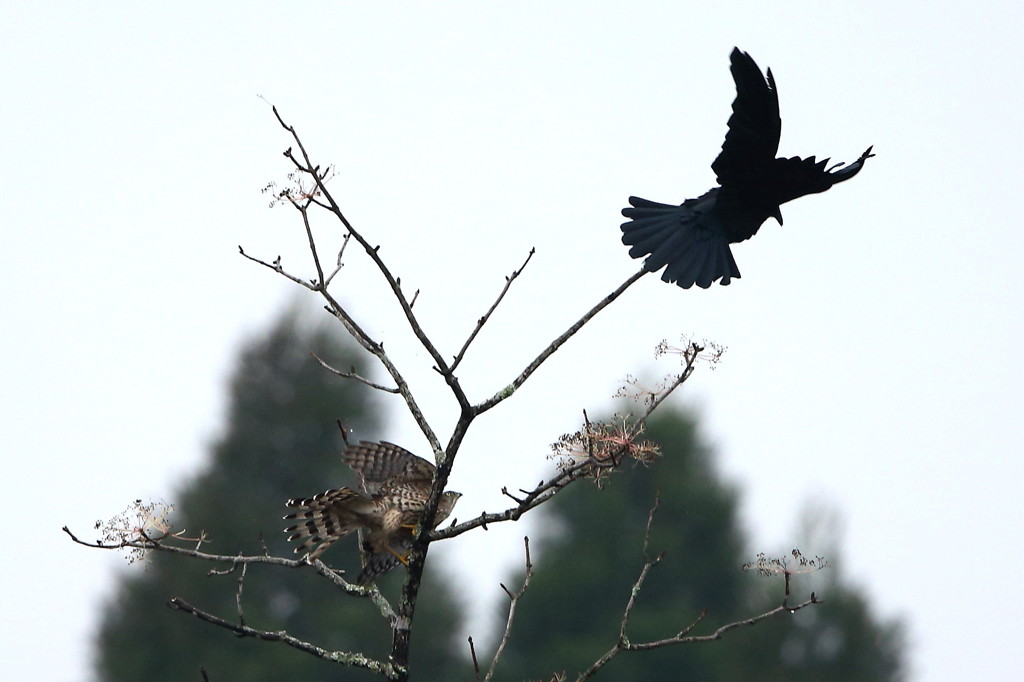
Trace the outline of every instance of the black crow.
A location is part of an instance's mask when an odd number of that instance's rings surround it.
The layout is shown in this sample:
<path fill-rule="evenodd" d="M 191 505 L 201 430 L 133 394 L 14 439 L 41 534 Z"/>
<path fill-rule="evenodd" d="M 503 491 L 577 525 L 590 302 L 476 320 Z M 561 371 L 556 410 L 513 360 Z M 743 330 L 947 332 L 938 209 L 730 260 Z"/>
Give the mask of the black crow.
<path fill-rule="evenodd" d="M 776 158 L 781 129 L 777 90 L 771 70 L 767 70 L 767 81 L 750 55 L 734 48 L 731 54 L 731 71 L 737 91 L 722 151 L 711 166 L 721 187 L 715 187 L 696 199 L 689 199 L 677 206 L 631 197 L 621 214 L 631 220 L 621 225 L 623 243 L 630 246 L 629 255 L 634 258 L 645 256 L 644 269 L 653 273 L 665 266 L 661 279 L 687 289 L 694 284 L 706 289 L 720 277 L 722 286 L 741 276 L 728 245 L 751 238 L 764 221 L 773 216 L 782 225 L 780 205 L 807 194 L 824 192 L 833 185 L 854 177 L 872 155 L 870 146 L 854 163 L 846 166 L 841 162 L 827 168 L 829 159 Z"/>

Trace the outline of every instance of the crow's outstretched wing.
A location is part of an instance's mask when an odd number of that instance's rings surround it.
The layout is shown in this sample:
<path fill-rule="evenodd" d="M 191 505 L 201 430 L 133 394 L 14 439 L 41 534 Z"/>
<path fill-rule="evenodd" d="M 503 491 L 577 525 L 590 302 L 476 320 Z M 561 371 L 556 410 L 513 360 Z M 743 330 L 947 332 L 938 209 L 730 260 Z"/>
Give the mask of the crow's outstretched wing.
<path fill-rule="evenodd" d="M 760 184 L 771 170 L 771 166 L 777 152 L 781 133 L 781 123 L 777 90 L 770 68 L 766 80 L 750 55 L 734 48 L 730 56 L 731 64 L 730 69 L 736 85 L 737 95 L 732 106 L 733 112 L 728 121 L 728 129 L 721 152 L 712 165 L 720 185 L 743 189 Z"/>
<path fill-rule="evenodd" d="M 829 168 L 829 158 L 817 162 L 814 156 L 807 158 L 793 157 L 774 159 L 771 177 L 774 196 L 779 205 L 808 194 L 824 192 L 835 184 L 850 179 L 860 171 L 866 159 L 873 157 L 871 146 L 856 161 L 848 165 L 841 163 L 834 164 Z"/>

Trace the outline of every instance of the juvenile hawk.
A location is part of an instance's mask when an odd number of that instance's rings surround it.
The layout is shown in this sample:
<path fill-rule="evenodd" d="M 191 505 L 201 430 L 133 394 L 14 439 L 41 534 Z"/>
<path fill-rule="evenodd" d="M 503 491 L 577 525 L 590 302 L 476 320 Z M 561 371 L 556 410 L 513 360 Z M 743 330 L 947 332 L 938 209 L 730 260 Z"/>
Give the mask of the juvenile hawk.
<path fill-rule="evenodd" d="M 436 468 L 433 464 L 392 443 L 364 441 L 347 447 L 343 459 L 359 476 L 363 493 L 347 488 L 326 491 L 311 498 L 288 499 L 287 506 L 298 509 L 283 518 L 297 522 L 284 531 L 291 534 L 289 539 L 301 542 L 294 552 L 306 551 L 311 558 L 317 558 L 332 544 L 355 530 L 361 530 L 361 548 L 364 553 L 364 568 L 357 580 L 357 584 L 365 584 L 405 562 L 412 545 L 413 535 L 430 492 Z M 448 491 L 442 495 L 433 524 L 434 529 L 449 517 L 461 493 Z"/>

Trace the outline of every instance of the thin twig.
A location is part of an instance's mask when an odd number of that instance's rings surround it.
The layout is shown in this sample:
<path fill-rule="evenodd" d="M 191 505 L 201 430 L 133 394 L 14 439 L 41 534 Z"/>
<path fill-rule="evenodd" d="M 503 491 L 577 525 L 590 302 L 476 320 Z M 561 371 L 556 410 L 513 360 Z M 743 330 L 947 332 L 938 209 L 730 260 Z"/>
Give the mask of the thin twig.
<path fill-rule="evenodd" d="M 240 625 L 244 626 L 246 625 L 244 613 L 242 605 L 242 599 L 244 586 L 244 582 L 248 564 L 243 564 L 238 580 L 238 585 L 236 593 L 236 606 Z"/>
<path fill-rule="evenodd" d="M 280 261 L 280 257 L 276 258 L 273 263 L 269 263 L 246 253 L 241 245 L 238 245 L 239 252 L 243 257 L 266 267 L 294 282 L 304 287 L 313 291 L 317 291 L 318 287 L 312 283 L 304 279 L 295 276 L 285 271 L 282 266 Z"/>
<path fill-rule="evenodd" d="M 475 682 L 480 682 L 480 669 L 472 636 L 468 636 L 468 640 L 474 671 L 474 678 Z"/>
<path fill-rule="evenodd" d="M 239 564 L 248 563 L 264 563 L 293 567 L 305 564 L 304 558 L 291 559 L 282 557 L 267 556 L 221 555 L 211 554 L 192 549 L 183 548 L 164 544 L 158 541 L 147 538 L 136 540 L 126 540 L 108 545 L 101 542 L 89 542 L 80 539 L 71 532 L 66 525 L 62 529 L 75 543 L 92 548 L 112 550 L 127 548 L 162 551 L 187 555 L 198 559 Z"/>
<path fill-rule="evenodd" d="M 473 407 L 474 413 L 479 414 L 485 412 L 509 397 L 559 348 L 591 319 L 619 297 L 630 286 L 648 272 L 642 268 L 599 302 L 551 343 L 504 389 L 487 400 Z"/>
<path fill-rule="evenodd" d="M 343 239 L 342 244 L 339 250 L 336 261 L 336 266 L 333 272 L 327 276 L 324 283 L 325 287 L 329 286 L 336 275 L 340 272 L 343 267 L 343 260 L 344 252 L 351 238 L 351 234 L 346 234 Z"/>
<path fill-rule="evenodd" d="M 324 197 L 331 211 L 362 247 L 384 277 L 395 296 L 415 336 L 434 361 L 438 369 L 445 378 L 461 407 L 469 407 L 469 401 L 441 354 L 426 335 L 403 292 L 400 284 L 379 255 L 379 247 L 370 244 L 363 235 L 352 226 L 317 171 L 295 128 L 285 122 L 274 106 L 273 111 L 281 126 L 290 133 L 301 153 L 302 161 L 295 157 L 291 149 L 285 151 L 285 156 L 290 159 L 298 171 L 311 175 L 316 183 L 319 194 Z M 442 451 L 438 443 L 434 452 Z M 321 288 L 321 293 L 326 295 L 326 291 Z"/>
<path fill-rule="evenodd" d="M 344 444 L 347 448 L 349 446 L 348 435 L 348 429 L 344 425 L 340 419 L 336 419 L 336 423 L 338 427 Z"/>
<path fill-rule="evenodd" d="M 644 562 L 640 573 L 632 588 L 621 619 L 619 636 L 614 646 L 600 658 L 586 671 L 579 676 L 578 681 L 589 678 L 621 651 L 628 649 L 630 644 L 627 634 L 628 623 L 637 598 L 651 569 L 659 563 L 664 556 L 663 552 L 653 559 L 649 555 L 648 551 L 649 547 L 651 530 L 655 514 L 660 505 L 660 493 L 656 493 L 654 502 L 649 513 L 644 535 L 642 554 Z"/>
<path fill-rule="evenodd" d="M 533 568 L 530 553 L 528 537 L 524 537 L 526 571 L 523 583 L 515 593 L 510 592 L 503 583 L 501 586 L 510 600 L 509 609 L 504 633 L 483 682 L 490 682 L 494 674 L 497 665 L 504 651 L 509 639 L 518 601 L 526 591 L 533 573 Z"/>
<path fill-rule="evenodd" d="M 629 598 L 623 612 L 618 639 L 611 649 L 578 675 L 577 682 L 582 682 L 592 677 L 615 656 L 624 651 L 638 651 L 649 650 L 676 644 L 687 644 L 708 642 L 720 639 L 728 632 L 741 627 L 750 626 L 778 614 L 785 612 L 793 613 L 813 604 L 822 603 L 813 592 L 808 600 L 794 606 L 781 605 L 771 610 L 755 616 L 723 625 L 709 635 L 690 635 L 694 628 L 703 621 L 707 614 L 706 609 L 691 623 L 677 634 L 663 639 L 638 643 L 631 642 L 627 634 L 628 623 L 638 596 L 651 569 L 658 565 L 664 557 L 663 551 L 657 557 L 651 558 L 648 552 L 652 525 L 655 513 L 660 503 L 660 497 L 656 497 L 655 502 L 649 513 L 643 544 L 644 564 L 638 577 L 632 587 Z"/>
<path fill-rule="evenodd" d="M 425 417 L 402 374 L 384 350 L 383 344 L 375 342 L 356 322 L 334 297 L 324 290 L 320 290 L 321 295 L 329 302 L 325 309 L 337 318 L 356 341 L 365 349 L 375 356 L 395 382 L 398 392 L 405 401 L 407 408 L 424 435 L 427 439 L 435 453 L 442 452 L 440 442 Z"/>
<path fill-rule="evenodd" d="M 318 276 L 317 285 L 320 289 L 326 287 L 326 281 L 323 272 L 323 270 L 317 250 L 315 240 L 313 236 L 308 213 L 308 203 L 304 206 L 300 206 L 293 200 L 293 204 L 301 214 L 310 250 Z"/>
<path fill-rule="evenodd" d="M 383 345 L 373 340 L 335 298 L 327 291 L 327 284 L 330 278 L 325 278 L 309 225 L 305 209 L 310 203 L 320 206 L 334 214 L 344 226 L 347 232 L 346 240 L 354 236 L 384 275 L 396 296 L 417 337 L 442 369 L 447 370 L 442 358 L 426 336 L 412 312 L 398 282 L 377 253 L 377 247 L 371 246 L 361 234 L 352 227 L 327 188 L 324 180 L 325 176 L 312 162 L 295 128 L 285 122 L 276 108 L 272 106 L 273 112 L 279 123 L 291 136 L 300 150 L 303 161 L 298 160 L 290 147 L 284 154 L 292 163 L 298 172 L 311 176 L 316 187 L 302 194 L 308 203 L 300 205 L 289 197 L 295 207 L 301 210 L 312 255 L 317 266 L 318 280 L 311 283 L 287 274 L 289 279 L 317 292 L 327 300 L 327 311 L 338 318 L 349 333 L 365 349 L 378 358 L 394 381 L 410 412 L 437 456 L 443 452 L 438 439 L 427 422 L 400 372 L 383 350 Z M 461 405 L 468 408 L 468 401 L 456 379 L 449 374 L 445 376 Z M 277 267 L 247 256 L 253 260 L 278 271 Z M 326 203 L 316 200 L 317 195 L 324 197 Z M 344 242 L 339 254 L 338 269 L 344 246 Z"/>
<path fill-rule="evenodd" d="M 634 651 L 647 650 L 678 643 L 698 643 L 718 640 L 728 632 L 742 627 L 754 625 L 770 617 L 784 613 L 794 613 L 807 607 L 823 603 L 823 600 L 812 593 L 810 598 L 798 604 L 786 606 L 781 605 L 766 612 L 721 626 L 712 633 L 707 635 L 694 636 L 676 635 L 666 639 L 643 643 L 630 644 L 629 649 Z"/>
<path fill-rule="evenodd" d="M 333 367 L 321 358 L 316 353 L 312 352 L 310 354 L 322 367 L 335 374 L 343 378 L 352 379 L 360 382 L 374 389 L 394 394 L 399 394 L 400 390 L 395 387 L 388 387 L 374 382 L 359 375 L 354 372 L 344 372 Z"/>
<path fill-rule="evenodd" d="M 509 290 L 512 283 L 522 272 L 530 261 L 535 253 L 535 248 L 531 248 L 526 259 L 520 267 L 505 278 L 505 285 L 495 301 L 484 315 L 478 320 L 476 325 L 456 356 L 451 366 L 451 371 L 454 372 L 462 360 L 468 348 L 501 302 L 506 294 Z"/>

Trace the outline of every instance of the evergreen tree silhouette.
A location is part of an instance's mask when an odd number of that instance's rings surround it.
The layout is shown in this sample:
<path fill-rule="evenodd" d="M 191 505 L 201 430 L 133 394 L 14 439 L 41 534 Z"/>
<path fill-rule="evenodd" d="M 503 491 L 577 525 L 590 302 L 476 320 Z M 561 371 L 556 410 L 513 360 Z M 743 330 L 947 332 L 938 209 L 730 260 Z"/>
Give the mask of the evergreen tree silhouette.
<path fill-rule="evenodd" d="M 650 572 L 633 610 L 627 634 L 633 643 L 671 637 L 693 622 L 705 608 L 709 614 L 691 634 L 709 634 L 718 626 L 778 607 L 784 590 L 782 578 L 766 579 L 739 569 L 754 556 L 745 547 L 737 516 L 737 491 L 718 478 L 709 448 L 700 442 L 693 417 L 665 410 L 650 422 L 645 436 L 660 444 L 663 455 L 653 464 L 611 473 L 601 489 L 580 485 L 562 492 L 546 509 L 554 534 L 534 544 L 534 577 L 518 605 L 510 641 L 497 669 L 500 679 L 548 681 L 555 672 L 566 672 L 570 681 L 616 643 L 623 610 L 643 563 L 642 547 L 645 524 L 657 492 L 661 499 L 650 537 L 649 555 L 665 552 L 664 560 Z M 813 585 L 825 603 L 730 632 L 719 642 L 679 644 L 649 651 L 620 653 L 594 677 L 612 680 L 690 680 L 713 681 L 758 680 L 875 682 L 900 679 L 903 668 L 902 626 L 877 620 L 865 598 L 838 580 L 832 567 L 816 573 L 826 580 Z M 806 600 L 811 589 L 801 576 L 794 576 L 795 597 Z M 521 584 L 521 575 L 504 583 L 512 587 Z"/>

